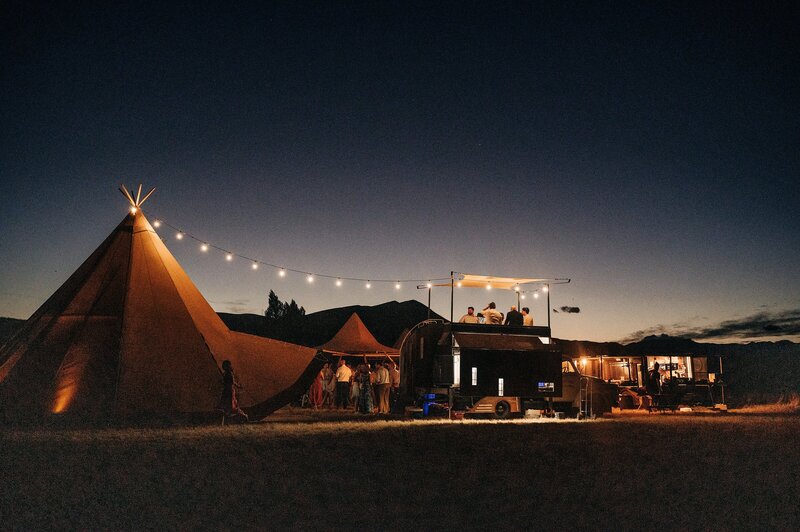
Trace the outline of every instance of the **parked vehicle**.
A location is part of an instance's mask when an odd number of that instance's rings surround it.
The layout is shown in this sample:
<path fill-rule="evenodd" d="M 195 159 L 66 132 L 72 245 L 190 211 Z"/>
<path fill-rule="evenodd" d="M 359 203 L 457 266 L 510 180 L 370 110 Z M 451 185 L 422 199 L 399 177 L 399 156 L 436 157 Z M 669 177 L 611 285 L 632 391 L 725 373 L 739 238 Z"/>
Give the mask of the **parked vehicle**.
<path fill-rule="evenodd" d="M 428 320 L 417 325 L 406 337 L 401 348 L 401 390 L 406 404 L 421 409 L 422 416 L 441 412 L 461 411 L 468 416 L 489 416 L 500 419 L 523 415 L 526 410 L 544 410 L 549 413 L 559 411 L 574 415 L 600 415 L 611 410 L 618 393 L 616 387 L 595 378 L 582 376 L 570 358 L 564 357 L 556 342 L 551 341 L 549 327 L 525 327 L 494 325 L 448 323 L 441 320 Z"/>

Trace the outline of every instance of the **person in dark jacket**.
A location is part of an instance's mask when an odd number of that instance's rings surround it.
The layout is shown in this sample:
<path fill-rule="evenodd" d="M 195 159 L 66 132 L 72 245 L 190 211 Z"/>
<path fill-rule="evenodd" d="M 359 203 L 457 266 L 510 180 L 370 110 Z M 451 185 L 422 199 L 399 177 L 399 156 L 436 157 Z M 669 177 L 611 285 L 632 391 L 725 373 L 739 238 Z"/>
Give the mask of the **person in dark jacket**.
<path fill-rule="evenodd" d="M 511 307 L 505 319 L 505 325 L 522 326 L 523 324 L 523 315 L 517 310 L 516 306 L 511 306 Z"/>

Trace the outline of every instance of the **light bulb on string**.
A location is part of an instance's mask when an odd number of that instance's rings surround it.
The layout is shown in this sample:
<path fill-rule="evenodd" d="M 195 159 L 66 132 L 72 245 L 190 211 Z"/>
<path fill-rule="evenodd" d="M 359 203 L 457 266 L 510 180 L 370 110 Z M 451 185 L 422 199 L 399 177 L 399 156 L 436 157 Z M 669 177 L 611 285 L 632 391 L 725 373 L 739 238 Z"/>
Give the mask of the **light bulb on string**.
<path fill-rule="evenodd" d="M 486 288 L 486 290 L 491 290 L 492 288 L 491 284 L 489 283 L 487 283 Z"/>
<path fill-rule="evenodd" d="M 226 261 L 230 261 L 229 262 L 233 260 L 233 254 L 229 253 L 227 253 L 226 256 Z"/>
<path fill-rule="evenodd" d="M 367 281 L 366 285 L 365 283 L 365 288 L 368 289 L 372 288 L 371 287 L 371 282 L 369 281 Z"/>
<path fill-rule="evenodd" d="M 133 215 L 135 215 L 137 211 L 137 208 L 135 207 L 131 207 L 130 209 L 130 213 Z"/>
<path fill-rule="evenodd" d="M 456 286 L 459 288 L 463 287 L 462 286 L 462 282 L 460 281 L 456 283 Z"/>
<path fill-rule="evenodd" d="M 281 277 L 285 277 L 286 275 L 286 270 L 284 269 L 280 269 L 278 273 L 279 276 Z"/>
<path fill-rule="evenodd" d="M 516 292 L 519 292 L 520 290 L 520 288 L 517 284 L 514 288 L 515 293 Z"/>
<path fill-rule="evenodd" d="M 184 236 L 182 232 L 178 232 L 176 235 L 176 239 L 178 240 L 182 240 Z"/>
<path fill-rule="evenodd" d="M 395 284 L 395 288 L 398 290 L 402 289 L 401 288 L 401 286 L 400 282 L 398 282 Z"/>
<path fill-rule="evenodd" d="M 207 243 L 203 243 L 202 245 L 201 243 L 200 250 L 203 252 L 207 252 L 209 248 L 209 247 Z"/>
<path fill-rule="evenodd" d="M 526 297 L 525 294 L 521 294 L 520 297 L 523 301 Z"/>
<path fill-rule="evenodd" d="M 549 287 L 545 286 L 542 289 L 543 292 L 547 292 L 549 291 Z"/>
<path fill-rule="evenodd" d="M 313 283 L 314 281 L 314 276 L 311 274 L 310 273 L 307 277 L 307 282 L 309 283 Z"/>
<path fill-rule="evenodd" d="M 537 293 L 534 293 L 533 297 L 536 299 L 540 298 L 539 297 L 538 291 Z"/>
<path fill-rule="evenodd" d="M 259 266 L 258 267 L 258 263 L 254 262 L 253 262 L 251 266 L 251 267 L 253 270 L 257 270 Z"/>
<path fill-rule="evenodd" d="M 432 283 L 431 282 L 427 282 L 429 283 L 426 283 L 426 287 L 429 289 L 433 288 L 432 287 Z"/>
<path fill-rule="evenodd" d="M 159 220 L 155 220 L 153 223 L 153 227 L 157 229 L 158 228 L 161 226 L 161 222 Z"/>
<path fill-rule="evenodd" d="M 342 286 L 342 281 L 341 279 L 337 279 L 335 284 L 336 284 L 337 288 L 338 287 Z"/>

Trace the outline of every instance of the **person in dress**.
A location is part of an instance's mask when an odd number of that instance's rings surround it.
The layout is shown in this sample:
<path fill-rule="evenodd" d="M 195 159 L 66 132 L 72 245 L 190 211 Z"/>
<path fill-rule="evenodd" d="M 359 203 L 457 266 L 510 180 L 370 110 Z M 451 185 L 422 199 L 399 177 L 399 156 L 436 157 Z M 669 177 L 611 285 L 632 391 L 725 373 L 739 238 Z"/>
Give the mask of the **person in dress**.
<path fill-rule="evenodd" d="M 358 412 L 358 403 L 359 393 L 360 387 L 358 377 L 358 371 L 353 373 L 351 378 L 350 399 L 354 411 Z"/>
<path fill-rule="evenodd" d="M 309 394 L 309 401 L 311 405 L 315 410 L 322 406 L 323 400 L 323 383 L 324 375 L 321 369 L 309 389 L 308 396 Z"/>
<path fill-rule="evenodd" d="M 357 377 L 359 385 L 358 412 L 362 414 L 373 414 L 372 386 L 371 385 L 369 367 L 365 364 L 361 364 L 358 369 Z"/>
<path fill-rule="evenodd" d="M 336 382 L 333 371 L 331 368 L 329 363 L 325 363 L 323 370 L 323 406 L 327 406 L 329 408 L 333 407 L 335 394 Z"/>
<path fill-rule="evenodd" d="M 240 409 L 237 397 L 237 391 L 242 388 L 236 379 L 233 369 L 232 364 L 228 359 L 222 362 L 223 376 L 223 388 L 218 407 L 225 416 L 239 422 L 244 423 L 249 420 L 248 416 Z"/>

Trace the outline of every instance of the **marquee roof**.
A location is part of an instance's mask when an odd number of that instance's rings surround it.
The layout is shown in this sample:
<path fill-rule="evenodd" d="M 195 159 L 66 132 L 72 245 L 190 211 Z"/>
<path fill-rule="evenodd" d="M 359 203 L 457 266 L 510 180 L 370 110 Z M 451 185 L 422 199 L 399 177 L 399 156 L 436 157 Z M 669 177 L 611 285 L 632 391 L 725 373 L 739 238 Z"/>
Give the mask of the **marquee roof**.
<path fill-rule="evenodd" d="M 397 355 L 400 351 L 393 347 L 386 346 L 378 342 L 360 318 L 357 313 L 353 313 L 350 317 L 332 339 L 318 347 L 326 351 L 344 354 L 359 355 Z"/>

